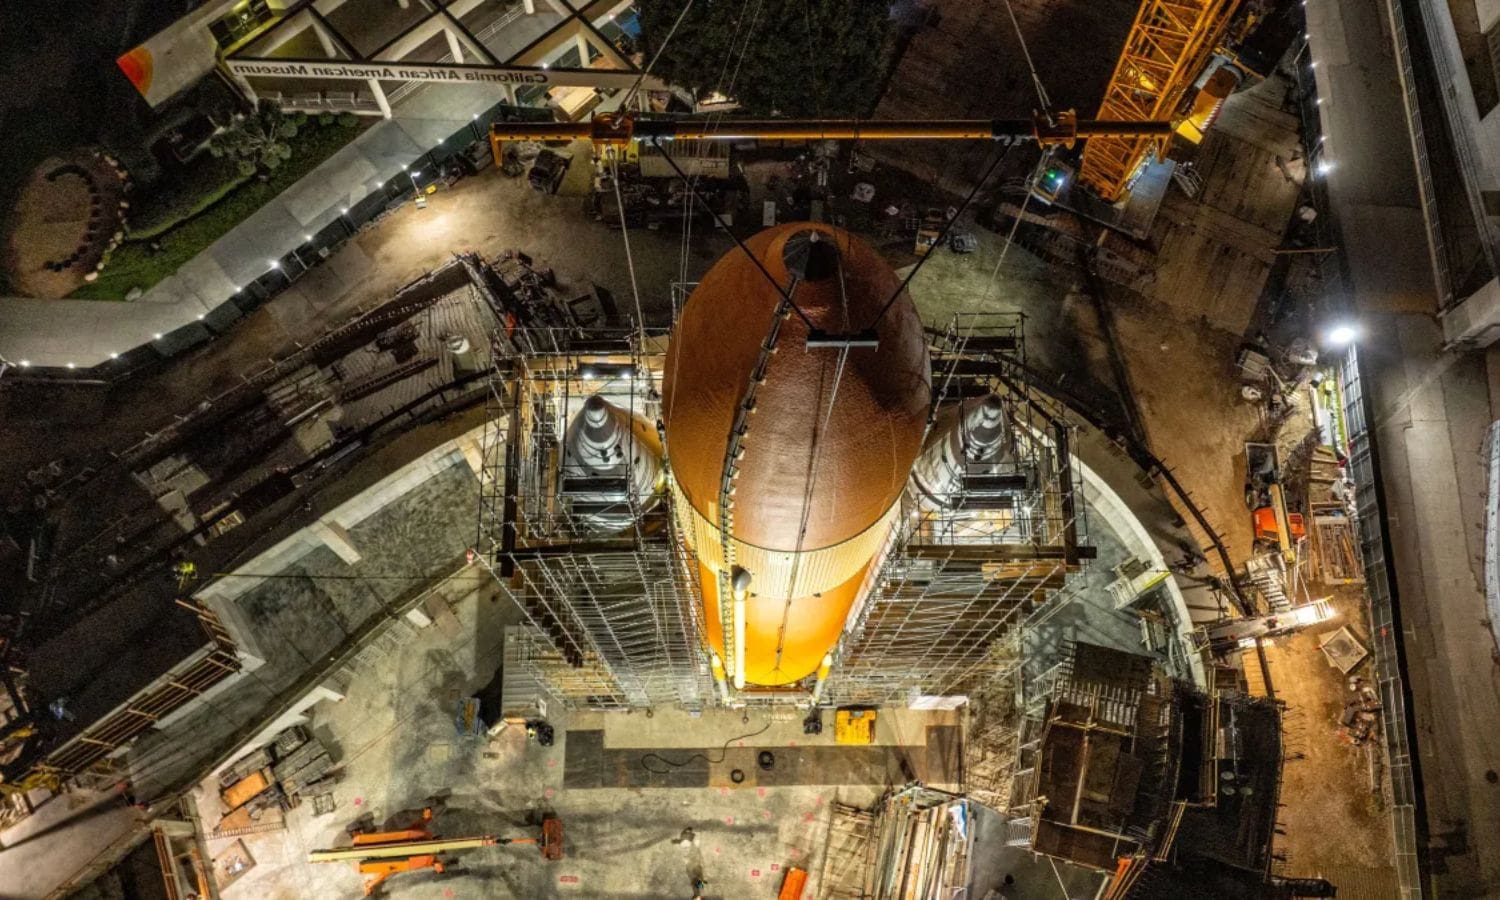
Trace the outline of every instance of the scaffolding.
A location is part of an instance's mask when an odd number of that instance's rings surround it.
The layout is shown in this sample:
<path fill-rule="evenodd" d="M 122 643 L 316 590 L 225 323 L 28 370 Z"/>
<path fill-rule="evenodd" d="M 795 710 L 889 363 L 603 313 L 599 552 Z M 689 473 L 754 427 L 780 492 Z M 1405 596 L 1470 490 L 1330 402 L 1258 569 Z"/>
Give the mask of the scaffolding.
<path fill-rule="evenodd" d="M 1019 654 L 992 655 L 991 647 L 1066 584 L 1068 577 L 1094 555 L 1084 544 L 1086 525 L 1079 474 L 1072 457 L 1072 427 L 1017 377 L 1024 360 L 1023 318 L 1016 314 L 960 314 L 933 341 L 934 401 L 929 422 L 929 445 L 945 412 L 963 418 L 954 405 L 997 395 L 1014 444 L 1006 459 L 970 467 L 943 493 L 923 499 L 911 495 L 879 565 L 875 567 L 843 641 L 840 662 L 824 696 L 832 703 L 908 703 L 924 696 L 951 696 L 1005 675 L 1020 663 Z"/>
<path fill-rule="evenodd" d="M 1163 831 L 1170 831 L 1183 755 L 1182 694 L 1151 658 L 1093 645 L 1064 643 L 1062 660 L 1032 687 L 1019 732 L 1019 754 L 1006 821 L 1005 843 L 1103 871 L 1111 871 L 1118 860 L 1162 847 Z"/>
<path fill-rule="evenodd" d="M 665 335 L 550 327 L 519 328 L 497 336 L 481 476 L 478 555 L 526 618 L 513 662 L 553 700 L 568 708 L 620 709 L 672 704 L 695 710 L 716 700 L 703 629 L 698 570 L 663 497 L 642 501 L 624 485 L 568 469 L 567 424 L 594 395 L 654 426 L 664 446 L 659 406 Z M 942 439 L 975 401 L 1001 405 L 1007 438 L 1004 458 L 972 467 L 938 496 L 908 489 L 893 532 L 867 574 L 862 599 L 851 615 L 829 679 L 817 698 L 823 705 L 905 703 L 929 696 L 950 697 L 1014 671 L 1021 656 L 991 650 L 1091 558 L 1077 467 L 1072 460 L 1072 427 L 1047 400 L 1022 385 L 1023 319 L 1015 314 L 960 315 L 933 337 L 934 391 L 928 443 Z M 737 692 L 731 703 L 760 706 L 810 703 L 814 678 L 795 686 Z M 623 530 L 600 533 L 601 515 L 630 523 Z"/>
<path fill-rule="evenodd" d="M 526 626 L 518 636 L 512 663 L 564 708 L 623 709 L 672 704 L 699 709 L 711 696 L 712 684 L 700 644 L 693 573 L 663 497 L 644 504 L 622 484 L 589 476 L 568 463 L 564 441 L 568 425 L 589 398 L 596 395 L 649 423 L 659 423 L 660 382 L 665 343 L 661 334 L 545 327 L 514 330 L 502 337 L 491 376 L 486 429 L 481 443 L 480 516 L 476 547 L 502 590 L 524 614 Z M 630 523 L 618 531 L 600 528 L 611 516 Z"/>

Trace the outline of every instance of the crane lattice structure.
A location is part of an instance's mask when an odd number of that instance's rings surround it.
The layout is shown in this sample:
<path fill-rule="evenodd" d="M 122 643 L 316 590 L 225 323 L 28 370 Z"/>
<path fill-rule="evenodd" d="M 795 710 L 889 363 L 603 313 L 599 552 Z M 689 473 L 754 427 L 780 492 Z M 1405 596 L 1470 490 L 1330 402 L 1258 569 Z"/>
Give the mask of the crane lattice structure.
<path fill-rule="evenodd" d="M 1173 121 L 1186 93 L 1203 70 L 1224 34 L 1240 0 L 1143 0 L 1105 93 L 1098 115 L 1101 119 Z M 1119 199 L 1148 158 L 1162 158 L 1172 135 L 1124 134 L 1090 137 L 1086 143 L 1079 175 L 1080 181 L 1111 203 Z"/>

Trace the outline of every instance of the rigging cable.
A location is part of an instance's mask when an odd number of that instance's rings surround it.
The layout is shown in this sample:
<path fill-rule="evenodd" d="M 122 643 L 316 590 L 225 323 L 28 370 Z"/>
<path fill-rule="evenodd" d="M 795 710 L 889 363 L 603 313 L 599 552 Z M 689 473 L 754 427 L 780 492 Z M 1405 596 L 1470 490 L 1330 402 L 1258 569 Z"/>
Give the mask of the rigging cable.
<path fill-rule="evenodd" d="M 1016 143 L 1015 138 L 1002 138 L 1006 143 L 1006 150 L 1002 153 L 996 153 L 994 159 L 964 199 L 956 212 L 945 224 L 935 241 L 932 250 L 918 260 L 876 315 L 868 327 L 874 328 L 907 288 L 909 284 L 928 259 L 932 257 L 936 248 L 941 246 L 954 225 L 1009 154 Z"/>
<path fill-rule="evenodd" d="M 685 767 L 697 759 L 702 759 L 710 765 L 718 765 L 723 763 L 727 757 L 729 746 L 738 741 L 758 736 L 769 730 L 773 723 L 767 722 L 763 727 L 756 731 L 732 737 L 723 742 L 718 754 L 719 759 L 713 759 L 706 753 L 701 751 L 695 752 L 680 760 L 671 760 L 656 752 L 647 753 L 639 757 L 640 765 L 650 773 L 658 775 L 668 775 L 672 769 Z M 647 760 L 656 760 L 663 768 L 658 769 L 649 764 Z"/>

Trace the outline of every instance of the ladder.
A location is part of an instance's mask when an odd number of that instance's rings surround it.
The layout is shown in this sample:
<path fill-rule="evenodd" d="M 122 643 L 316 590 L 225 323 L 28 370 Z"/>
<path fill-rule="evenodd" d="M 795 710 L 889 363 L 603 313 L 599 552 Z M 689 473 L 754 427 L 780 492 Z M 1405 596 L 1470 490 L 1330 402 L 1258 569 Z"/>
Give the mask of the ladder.
<path fill-rule="evenodd" d="M 1246 564 L 1247 577 L 1265 600 L 1271 612 L 1284 613 L 1291 609 L 1291 604 L 1286 594 L 1286 573 L 1283 562 L 1278 554 L 1264 554 L 1247 559 Z"/>

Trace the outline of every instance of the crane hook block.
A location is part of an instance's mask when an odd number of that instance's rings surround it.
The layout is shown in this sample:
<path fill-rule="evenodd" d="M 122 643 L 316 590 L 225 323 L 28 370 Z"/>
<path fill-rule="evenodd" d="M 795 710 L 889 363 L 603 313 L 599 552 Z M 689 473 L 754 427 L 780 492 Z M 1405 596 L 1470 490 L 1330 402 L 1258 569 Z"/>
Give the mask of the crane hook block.
<path fill-rule="evenodd" d="M 596 145 L 622 146 L 629 143 L 633 138 L 635 123 L 634 115 L 627 113 L 600 113 L 591 118 L 592 131 L 590 139 Z"/>
<path fill-rule="evenodd" d="M 1034 132 L 1037 140 L 1043 146 L 1060 144 L 1070 149 L 1076 144 L 1078 132 L 1076 111 L 1071 110 L 1053 112 L 1037 111 L 1033 113 Z"/>

